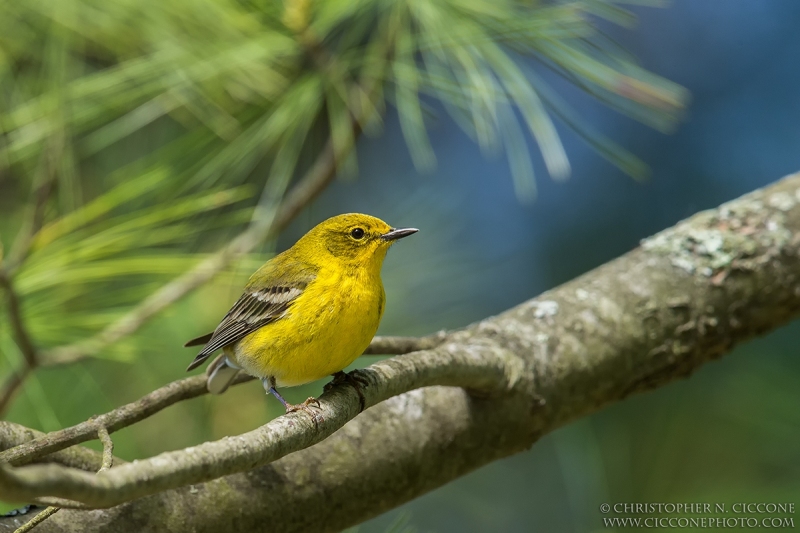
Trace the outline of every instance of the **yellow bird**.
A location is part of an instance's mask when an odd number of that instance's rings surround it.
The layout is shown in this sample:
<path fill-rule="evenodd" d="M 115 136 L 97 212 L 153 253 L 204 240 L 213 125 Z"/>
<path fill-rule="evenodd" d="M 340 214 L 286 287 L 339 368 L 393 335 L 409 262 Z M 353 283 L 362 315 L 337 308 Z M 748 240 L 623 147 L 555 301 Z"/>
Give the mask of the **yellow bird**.
<path fill-rule="evenodd" d="M 207 385 L 209 391 L 216 394 L 224 392 L 240 370 L 260 379 L 266 391 L 274 395 L 289 412 L 301 409 L 309 411 L 309 404 L 316 401 L 313 397 L 298 405 L 289 404 L 278 392 L 276 388 L 301 385 L 332 375 L 337 379 L 347 378 L 342 370 L 363 353 L 376 333 L 384 310 L 385 294 L 380 275 L 382 264 L 389 247 L 397 240 L 417 232 L 415 228 L 394 229 L 378 218 L 362 214 L 342 214 L 320 223 L 288 249 L 267 262 L 251 276 L 243 294 L 227 313 L 214 332 L 187 342 L 186 346 L 206 345 L 186 370 L 192 370 L 201 364 L 215 351 L 221 348 L 224 352 L 209 367 Z"/>

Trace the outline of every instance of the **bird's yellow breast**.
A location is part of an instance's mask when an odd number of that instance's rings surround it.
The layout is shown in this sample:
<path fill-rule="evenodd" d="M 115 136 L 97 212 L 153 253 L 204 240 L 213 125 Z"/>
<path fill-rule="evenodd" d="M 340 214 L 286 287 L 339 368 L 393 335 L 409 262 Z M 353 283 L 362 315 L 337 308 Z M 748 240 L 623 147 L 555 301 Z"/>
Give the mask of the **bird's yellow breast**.
<path fill-rule="evenodd" d="M 379 274 L 360 270 L 340 271 L 322 270 L 290 307 L 285 316 L 245 337 L 228 350 L 228 355 L 247 372 L 258 377 L 274 377 L 278 386 L 296 386 L 320 379 L 342 370 L 362 354 L 376 333 L 383 312 L 385 297 Z"/>

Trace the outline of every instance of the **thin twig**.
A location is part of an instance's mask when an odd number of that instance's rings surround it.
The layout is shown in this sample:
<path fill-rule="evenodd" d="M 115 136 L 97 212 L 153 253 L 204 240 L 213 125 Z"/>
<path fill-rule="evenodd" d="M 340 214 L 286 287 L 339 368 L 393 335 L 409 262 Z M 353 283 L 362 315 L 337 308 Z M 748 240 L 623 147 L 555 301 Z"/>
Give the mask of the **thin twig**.
<path fill-rule="evenodd" d="M 57 506 L 50 506 L 45 509 L 37 514 L 30 520 L 24 524 L 20 527 L 16 529 L 14 533 L 25 533 L 33 529 L 39 524 L 57 512 L 61 508 Z"/>
<path fill-rule="evenodd" d="M 32 368 L 26 364 L 24 366 L 13 372 L 7 377 L 0 391 L 0 415 L 2 415 L 8 407 L 24 381 L 32 371 Z"/>
<path fill-rule="evenodd" d="M 11 279 L 5 271 L 0 268 L 0 286 L 2 286 L 6 293 L 8 305 L 9 317 L 15 340 L 21 351 L 25 359 L 27 365 L 33 369 L 38 365 L 37 351 L 26 329 L 23 321 L 20 301 L 13 286 Z"/>
<path fill-rule="evenodd" d="M 45 209 L 50 198 L 56 187 L 56 177 L 52 176 L 33 190 L 33 200 L 30 215 L 22 228 L 17 235 L 8 258 L 5 262 L 5 266 L 6 270 L 9 274 L 13 274 L 25 260 L 30 252 L 31 244 L 36 235 L 42 227 L 44 222 Z"/>
<path fill-rule="evenodd" d="M 55 451 L 64 449 L 75 444 L 92 440 L 98 437 L 98 431 L 102 428 L 112 432 L 144 419 L 172 404 L 182 400 L 199 396 L 207 392 L 205 376 L 194 376 L 173 382 L 148 394 L 136 401 L 68 428 L 53 432 L 0 453 L 0 462 L 8 462 L 12 464 L 25 464 Z"/>
<path fill-rule="evenodd" d="M 6 379 L 0 392 L 0 414 L 4 413 L 6 409 L 28 375 L 38 366 L 40 362 L 37 351 L 25 326 L 20 301 L 8 273 L 0 267 L 0 284 L 6 294 L 9 318 L 14 338 L 24 358 L 24 366 L 16 370 Z"/>
<path fill-rule="evenodd" d="M 73 446 L 40 458 L 37 462 L 53 462 L 90 472 L 95 472 L 102 467 L 102 454 L 82 446 Z M 6 450 L 39 438 L 45 438 L 47 434 L 10 421 L 0 421 L 0 450 Z M 123 459 L 115 456 L 113 464 L 126 464 Z"/>
<path fill-rule="evenodd" d="M 55 188 L 56 178 L 52 176 L 43 183 L 37 187 L 33 193 L 34 198 L 30 216 L 25 224 L 18 234 L 8 258 L 0 263 L 0 283 L 4 288 L 7 294 L 10 319 L 16 342 L 20 349 L 25 360 L 25 365 L 11 374 L 5 381 L 0 392 L 0 416 L 4 413 L 27 377 L 40 363 L 36 349 L 25 327 L 22 317 L 20 301 L 13 287 L 11 277 L 16 270 L 24 261 L 30 251 L 31 242 L 43 225 L 46 205 Z"/>
<path fill-rule="evenodd" d="M 100 429 L 113 432 L 133 424 L 148 417 L 177 402 L 207 394 L 206 375 L 199 375 L 172 382 L 154 391 L 135 401 L 71 427 L 56 431 L 16 446 L 0 453 L 0 463 L 6 462 L 16 466 L 32 462 L 48 454 L 97 438 Z M 418 338 L 408 337 L 376 337 L 364 354 L 376 354 L 399 355 L 432 348 L 442 343 L 445 339 L 445 334 L 440 332 L 430 336 Z M 255 379 L 240 372 L 233 385 L 242 383 Z"/>
<path fill-rule="evenodd" d="M 52 497 L 44 497 L 40 498 L 36 498 L 31 500 L 34 504 L 57 507 L 63 509 L 91 509 L 91 507 L 85 505 L 85 504 L 68 499 Z"/>
<path fill-rule="evenodd" d="M 107 429 L 102 427 L 98 429 L 98 436 L 103 445 L 102 465 L 98 472 L 99 473 L 110 469 L 113 465 L 114 458 L 113 453 L 114 445 Z"/>

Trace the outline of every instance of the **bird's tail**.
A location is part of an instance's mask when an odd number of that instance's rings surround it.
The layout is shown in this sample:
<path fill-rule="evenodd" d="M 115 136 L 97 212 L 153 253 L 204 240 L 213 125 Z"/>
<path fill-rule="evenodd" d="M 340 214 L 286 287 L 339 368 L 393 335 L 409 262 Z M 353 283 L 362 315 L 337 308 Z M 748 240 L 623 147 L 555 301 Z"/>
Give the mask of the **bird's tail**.
<path fill-rule="evenodd" d="M 210 393 L 215 394 L 221 394 L 226 391 L 239 373 L 239 368 L 235 367 L 229 360 L 225 353 L 221 353 L 208 366 L 206 372 L 207 376 L 207 388 Z"/>

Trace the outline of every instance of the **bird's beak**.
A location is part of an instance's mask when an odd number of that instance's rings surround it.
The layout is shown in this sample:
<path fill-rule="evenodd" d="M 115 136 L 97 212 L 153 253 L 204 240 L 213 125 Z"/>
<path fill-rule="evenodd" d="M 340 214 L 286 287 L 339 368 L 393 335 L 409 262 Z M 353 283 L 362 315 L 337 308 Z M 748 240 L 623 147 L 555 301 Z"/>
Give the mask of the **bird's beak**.
<path fill-rule="evenodd" d="M 383 241 L 392 241 L 400 239 L 406 237 L 420 231 L 415 228 L 391 228 L 390 231 L 380 236 Z"/>

